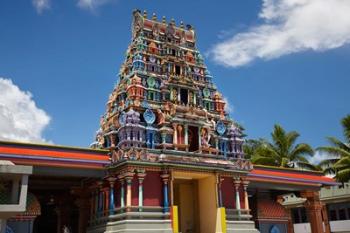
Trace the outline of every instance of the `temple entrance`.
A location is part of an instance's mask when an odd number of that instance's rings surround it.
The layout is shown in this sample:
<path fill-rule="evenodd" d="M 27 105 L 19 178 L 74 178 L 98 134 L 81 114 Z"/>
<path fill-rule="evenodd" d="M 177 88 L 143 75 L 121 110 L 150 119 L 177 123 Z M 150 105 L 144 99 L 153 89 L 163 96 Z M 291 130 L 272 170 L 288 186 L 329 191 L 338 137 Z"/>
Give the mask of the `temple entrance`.
<path fill-rule="evenodd" d="M 173 195 L 173 205 L 178 206 L 178 210 L 179 232 L 184 233 L 210 233 L 215 232 L 216 228 L 217 199 L 216 194 L 215 176 L 210 174 L 174 172 Z"/>
<path fill-rule="evenodd" d="M 189 151 L 191 152 L 198 151 L 199 149 L 199 143 L 198 132 L 198 128 L 193 126 L 189 126 L 188 129 L 188 137 Z"/>
<path fill-rule="evenodd" d="M 174 205 L 178 205 L 179 221 L 179 230 L 183 233 L 199 233 L 198 224 L 199 219 L 198 218 L 199 214 L 198 213 L 198 184 L 197 180 L 191 180 L 179 179 L 174 182 Z"/>

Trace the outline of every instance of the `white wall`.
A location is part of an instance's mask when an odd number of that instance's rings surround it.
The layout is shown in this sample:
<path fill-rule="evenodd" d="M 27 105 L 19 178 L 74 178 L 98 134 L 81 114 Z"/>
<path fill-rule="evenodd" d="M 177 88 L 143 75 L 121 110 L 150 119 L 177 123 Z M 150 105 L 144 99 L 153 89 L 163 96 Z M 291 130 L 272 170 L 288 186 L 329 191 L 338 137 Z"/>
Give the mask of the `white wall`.
<path fill-rule="evenodd" d="M 330 221 L 331 231 L 333 232 L 350 233 L 350 220 L 340 220 L 336 221 Z"/>
<path fill-rule="evenodd" d="M 311 227 L 309 223 L 301 223 L 297 224 L 294 224 L 294 233 L 311 233 Z"/>
<path fill-rule="evenodd" d="M 330 221 L 331 231 L 333 233 L 350 233 L 350 220 L 341 220 L 337 221 Z M 311 227 L 309 223 L 302 223 L 298 224 L 294 224 L 294 233 L 311 233 Z"/>

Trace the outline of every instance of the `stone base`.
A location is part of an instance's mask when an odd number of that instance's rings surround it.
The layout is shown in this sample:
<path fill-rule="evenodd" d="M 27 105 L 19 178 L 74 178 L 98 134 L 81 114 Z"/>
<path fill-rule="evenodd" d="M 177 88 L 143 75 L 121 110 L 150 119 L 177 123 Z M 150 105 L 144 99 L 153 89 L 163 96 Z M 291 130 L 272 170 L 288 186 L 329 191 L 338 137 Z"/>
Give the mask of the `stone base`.
<path fill-rule="evenodd" d="M 259 233 L 259 231 L 255 228 L 255 224 L 254 221 L 226 221 L 226 223 L 227 233 Z"/>
<path fill-rule="evenodd" d="M 172 233 L 171 221 L 169 220 L 120 220 L 122 221 L 107 222 L 109 223 L 99 225 L 97 226 L 90 227 L 87 231 L 87 233 L 120 233 L 124 232 L 131 233 L 148 233 L 146 232 L 153 233 Z"/>

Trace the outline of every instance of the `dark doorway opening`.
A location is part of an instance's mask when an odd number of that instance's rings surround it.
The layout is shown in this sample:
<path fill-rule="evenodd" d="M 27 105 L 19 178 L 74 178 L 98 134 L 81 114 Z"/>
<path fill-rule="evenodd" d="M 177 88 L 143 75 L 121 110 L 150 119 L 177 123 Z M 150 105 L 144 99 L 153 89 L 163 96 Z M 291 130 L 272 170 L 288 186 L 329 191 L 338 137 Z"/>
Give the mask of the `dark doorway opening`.
<path fill-rule="evenodd" d="M 180 97 L 181 103 L 187 105 L 188 103 L 188 90 L 184 89 L 180 89 Z"/>
<path fill-rule="evenodd" d="M 189 151 L 191 152 L 198 151 L 199 149 L 199 143 L 198 132 L 198 128 L 193 126 L 189 126 L 188 129 L 188 135 Z"/>
<path fill-rule="evenodd" d="M 53 232 L 57 232 L 57 219 L 56 208 L 57 206 L 53 204 L 45 202 L 42 202 L 41 205 L 41 215 L 40 215 L 35 219 L 33 229 L 33 233 L 42 233 Z"/>
<path fill-rule="evenodd" d="M 180 66 L 176 65 L 175 67 L 175 71 L 176 75 L 180 75 L 181 74 L 181 70 Z"/>

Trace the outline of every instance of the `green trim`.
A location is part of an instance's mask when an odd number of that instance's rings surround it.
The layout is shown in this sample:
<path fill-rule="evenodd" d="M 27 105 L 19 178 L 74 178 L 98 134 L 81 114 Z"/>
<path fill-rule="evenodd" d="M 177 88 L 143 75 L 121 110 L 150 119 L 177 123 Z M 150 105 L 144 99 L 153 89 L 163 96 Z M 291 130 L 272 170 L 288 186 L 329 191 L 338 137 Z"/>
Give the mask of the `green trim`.
<path fill-rule="evenodd" d="M 253 167 L 256 168 L 260 168 L 274 170 L 282 170 L 295 172 L 304 173 L 308 173 L 320 175 L 323 175 L 323 173 L 319 171 L 300 170 L 299 169 L 291 168 L 278 167 L 274 166 L 262 165 L 257 165 L 253 164 Z"/>

